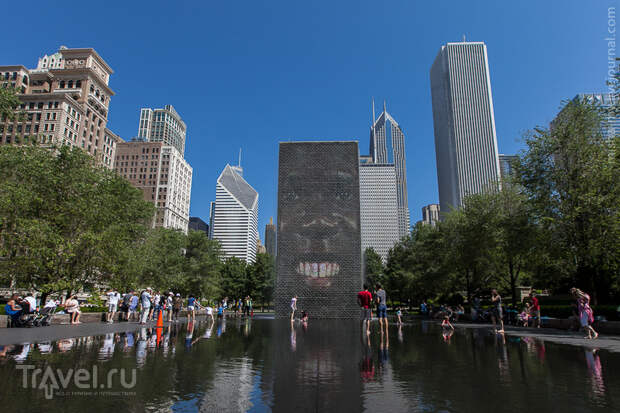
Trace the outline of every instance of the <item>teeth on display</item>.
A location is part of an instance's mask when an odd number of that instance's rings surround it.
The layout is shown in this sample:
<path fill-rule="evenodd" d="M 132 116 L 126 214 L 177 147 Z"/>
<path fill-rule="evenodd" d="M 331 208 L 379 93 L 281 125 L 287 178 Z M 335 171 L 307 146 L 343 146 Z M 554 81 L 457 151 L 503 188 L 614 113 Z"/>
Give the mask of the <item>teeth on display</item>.
<path fill-rule="evenodd" d="M 296 271 L 299 275 L 303 275 L 307 277 L 318 278 L 322 278 L 334 276 L 338 274 L 340 270 L 339 264 L 326 262 L 319 263 L 315 262 L 300 262 L 297 266 Z"/>

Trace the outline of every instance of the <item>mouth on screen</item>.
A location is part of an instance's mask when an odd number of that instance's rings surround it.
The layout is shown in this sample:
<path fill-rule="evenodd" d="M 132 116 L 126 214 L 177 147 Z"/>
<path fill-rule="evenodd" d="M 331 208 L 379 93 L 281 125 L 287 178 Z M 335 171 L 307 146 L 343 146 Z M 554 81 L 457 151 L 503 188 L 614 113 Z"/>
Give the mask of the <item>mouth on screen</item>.
<path fill-rule="evenodd" d="M 331 277 L 338 275 L 340 271 L 340 264 L 333 262 L 320 262 L 300 261 L 297 265 L 296 270 L 297 274 L 305 277 L 306 283 L 311 286 L 321 286 L 326 287 L 331 285 Z"/>

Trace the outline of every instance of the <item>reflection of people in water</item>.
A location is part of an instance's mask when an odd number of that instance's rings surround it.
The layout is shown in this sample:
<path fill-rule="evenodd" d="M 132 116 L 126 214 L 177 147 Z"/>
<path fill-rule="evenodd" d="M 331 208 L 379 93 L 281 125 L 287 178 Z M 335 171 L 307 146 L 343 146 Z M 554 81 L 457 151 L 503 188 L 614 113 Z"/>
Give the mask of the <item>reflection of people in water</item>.
<path fill-rule="evenodd" d="M 451 338 L 454 333 L 454 329 L 444 328 L 442 330 L 442 335 L 445 342 L 449 343 Z"/>
<path fill-rule="evenodd" d="M 111 358 L 114 352 L 114 345 L 115 347 L 114 340 L 114 333 L 106 333 L 101 349 L 99 351 L 99 360 L 106 360 Z"/>
<path fill-rule="evenodd" d="M 389 335 L 386 333 L 385 335 L 382 331 L 380 336 L 379 355 L 379 359 L 380 367 L 383 368 L 388 359 L 389 341 Z"/>
<path fill-rule="evenodd" d="M 147 330 L 144 326 L 140 330 L 136 347 L 136 359 L 137 365 L 142 366 L 146 358 L 147 338 Z"/>
<path fill-rule="evenodd" d="M 602 371 L 602 367 L 599 355 L 597 353 L 599 349 L 593 349 L 585 348 L 585 356 L 588 370 L 591 380 L 592 390 L 597 396 L 601 396 L 605 394 L 605 388 Z"/>
<path fill-rule="evenodd" d="M 193 343 L 192 341 L 194 329 L 194 322 L 190 320 L 187 325 L 185 342 L 185 346 L 188 350 L 189 349 Z"/>
<path fill-rule="evenodd" d="M 74 344 L 74 339 L 62 339 L 57 342 L 58 348 L 60 352 L 65 352 L 70 351 Z"/>
<path fill-rule="evenodd" d="M 363 356 L 360 362 L 360 374 L 363 382 L 368 382 L 374 380 L 375 374 L 375 369 L 372 357 L 371 349 L 370 336 L 362 333 L 362 340 Z"/>
<path fill-rule="evenodd" d="M 498 365 L 500 376 L 506 381 L 510 381 L 509 362 L 508 358 L 506 342 L 506 338 L 504 334 L 498 331 L 495 335 L 495 340 L 498 352 Z"/>
<path fill-rule="evenodd" d="M 6 357 L 8 352 L 12 350 L 15 347 L 12 345 L 3 345 L 5 346 L 0 346 L 0 358 L 2 358 Z"/>
<path fill-rule="evenodd" d="M 18 354 L 14 355 L 13 358 L 16 362 L 20 363 L 26 360 L 26 358 L 27 358 L 31 348 L 31 344 L 29 343 L 24 343 L 22 346 L 22 351 Z"/>
<path fill-rule="evenodd" d="M 295 324 L 293 320 L 291 320 L 290 327 L 291 327 L 290 338 L 290 343 L 291 351 L 296 351 L 296 333 Z"/>
<path fill-rule="evenodd" d="M 398 325 L 398 340 L 401 344 L 404 341 L 402 329 L 402 323 L 401 323 L 399 324 Z"/>

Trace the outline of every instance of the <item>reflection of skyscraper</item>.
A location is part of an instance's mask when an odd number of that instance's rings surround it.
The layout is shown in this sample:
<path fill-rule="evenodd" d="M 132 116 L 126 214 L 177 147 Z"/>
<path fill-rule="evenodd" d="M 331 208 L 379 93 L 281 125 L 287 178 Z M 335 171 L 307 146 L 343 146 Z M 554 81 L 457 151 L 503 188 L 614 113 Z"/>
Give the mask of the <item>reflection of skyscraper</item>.
<path fill-rule="evenodd" d="M 374 102 L 373 105 L 373 125 L 371 126 L 370 141 L 370 156 L 374 164 L 393 164 L 395 168 L 397 193 L 399 237 L 401 238 L 409 234 L 409 226 L 410 220 L 409 216 L 407 192 L 406 167 L 405 145 L 404 134 L 401 128 L 391 115 L 386 111 L 385 104 L 383 111 L 375 121 L 374 116 Z"/>
<path fill-rule="evenodd" d="M 358 143 L 354 141 L 343 142 L 330 141 L 326 142 L 290 142 L 280 143 L 279 156 L 277 246 L 277 278 L 275 294 L 276 317 L 288 317 L 291 297 L 298 295 L 304 310 L 308 311 L 312 318 L 350 318 L 359 316 L 356 295 L 362 284 L 361 263 L 359 175 Z"/>
<path fill-rule="evenodd" d="M 256 256 L 257 238 L 258 194 L 230 165 L 226 166 L 217 181 L 215 206 L 212 206 L 212 238 L 218 240 L 222 246 L 222 251 L 226 257 L 234 256 L 249 262 L 254 262 Z"/>
<path fill-rule="evenodd" d="M 458 208 L 466 195 L 473 194 L 498 187 L 499 175 L 499 165 L 496 134 L 486 46 L 483 42 L 465 42 L 461 43 L 449 43 L 441 48 L 430 71 L 439 195 L 442 214 L 448 212 L 453 208 Z"/>
<path fill-rule="evenodd" d="M 273 223 L 273 219 L 271 216 L 269 224 L 266 225 L 265 230 L 265 246 L 267 253 L 273 257 L 277 256 L 276 255 L 276 227 Z"/>

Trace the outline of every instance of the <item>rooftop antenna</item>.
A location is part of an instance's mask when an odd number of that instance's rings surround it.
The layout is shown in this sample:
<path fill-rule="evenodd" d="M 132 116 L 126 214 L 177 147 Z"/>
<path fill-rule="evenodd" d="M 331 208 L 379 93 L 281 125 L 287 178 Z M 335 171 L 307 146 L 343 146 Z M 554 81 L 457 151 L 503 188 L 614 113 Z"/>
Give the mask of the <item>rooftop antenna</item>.
<path fill-rule="evenodd" d="M 239 157 L 238 166 L 241 167 L 241 160 L 242 148 L 240 148 L 239 151 Z"/>
<path fill-rule="evenodd" d="M 375 112 L 374 101 L 374 97 L 372 97 L 372 120 L 371 125 L 375 126 L 374 125 L 375 121 Z"/>
<path fill-rule="evenodd" d="M 386 112 L 386 100 L 384 99 L 383 111 Z"/>

